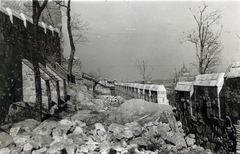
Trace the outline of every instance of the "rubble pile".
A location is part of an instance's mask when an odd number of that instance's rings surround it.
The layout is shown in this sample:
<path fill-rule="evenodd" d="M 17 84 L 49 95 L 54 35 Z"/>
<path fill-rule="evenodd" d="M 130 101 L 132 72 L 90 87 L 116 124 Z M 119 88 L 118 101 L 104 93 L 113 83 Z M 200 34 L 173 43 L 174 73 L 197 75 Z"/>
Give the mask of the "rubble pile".
<path fill-rule="evenodd" d="M 181 128 L 177 132 L 172 129 L 169 123 L 162 123 L 161 121 L 157 120 L 153 122 L 149 122 L 142 126 L 135 121 L 124 125 L 113 123 L 108 126 L 98 123 L 88 127 L 87 124 L 78 120 L 71 120 L 63 119 L 59 121 L 55 121 L 47 120 L 39 124 L 38 122 L 32 119 L 28 119 L 22 122 L 14 124 L 10 130 L 10 134 L 1 132 L 0 137 L 1 140 L 0 145 L 0 154 L 21 153 L 29 153 L 38 154 L 45 153 L 49 154 L 58 153 L 65 153 L 72 154 L 77 153 L 81 154 L 88 153 L 110 153 L 110 151 L 114 151 L 116 153 L 128 153 L 132 152 L 145 154 L 148 153 L 164 153 L 168 152 L 177 153 L 212 153 L 208 150 L 205 150 L 195 144 L 194 134 L 185 135 Z"/>
<path fill-rule="evenodd" d="M 111 94 L 111 90 L 108 88 L 106 88 L 98 84 L 97 84 L 95 88 L 95 92 L 98 94 L 103 95 L 110 95 Z"/>
<path fill-rule="evenodd" d="M 120 97 L 106 96 L 98 96 L 94 98 L 90 96 L 86 88 L 83 86 L 70 88 L 69 91 L 70 96 L 68 110 L 64 112 L 69 116 L 62 116 L 61 120 L 54 120 L 48 119 L 40 123 L 32 119 L 28 119 L 14 124 L 5 132 L 0 132 L 0 154 L 44 154 L 42 153 L 51 154 L 63 153 L 72 154 L 86 154 L 91 153 L 95 154 L 99 153 L 104 154 L 118 153 L 121 154 L 134 153 L 138 154 L 179 153 L 206 153 L 210 154 L 211 150 L 206 150 L 195 144 L 195 134 L 190 134 L 186 135 L 183 130 L 180 122 L 177 122 L 172 112 L 172 106 L 155 104 L 138 99 L 134 99 L 125 101 Z M 74 108 L 74 112 L 69 112 L 69 108 Z M 113 109 L 109 110 L 105 110 L 106 106 Z"/>

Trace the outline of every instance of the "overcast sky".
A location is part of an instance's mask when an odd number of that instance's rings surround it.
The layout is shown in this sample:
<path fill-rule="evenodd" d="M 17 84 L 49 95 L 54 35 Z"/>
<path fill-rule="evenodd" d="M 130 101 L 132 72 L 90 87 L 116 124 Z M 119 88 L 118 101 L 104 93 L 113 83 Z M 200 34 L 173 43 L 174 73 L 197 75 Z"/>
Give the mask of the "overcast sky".
<path fill-rule="evenodd" d="M 126 81 L 141 80 L 141 77 L 137 68 L 133 67 L 136 60 L 145 60 L 150 65 L 154 67 L 152 75 L 152 79 L 168 79 L 170 73 L 174 73 L 174 65 L 179 71 L 184 63 L 193 74 L 196 70 L 190 63 L 196 61 L 195 54 L 195 49 L 193 44 L 187 42 L 183 44 L 179 44 L 179 39 L 182 32 L 186 32 L 197 26 L 189 8 L 193 9 L 198 6 L 202 5 L 202 1 L 113 1 L 107 1 L 90 2 L 84 1 L 76 1 L 72 2 L 72 13 L 81 13 L 81 19 L 89 23 L 90 29 L 86 35 L 90 41 L 87 46 L 83 45 L 76 45 L 77 50 L 76 57 L 79 57 L 83 64 L 83 71 L 87 73 L 92 72 L 96 72 L 100 68 L 103 79 L 105 77 L 110 79 L 114 79 Z M 224 72 L 231 63 L 235 61 L 240 61 L 240 40 L 236 35 L 240 35 L 240 1 L 205 1 L 210 10 L 221 9 L 221 13 L 222 17 L 220 21 L 223 26 L 222 34 L 220 39 L 224 48 L 222 51 L 222 65 L 218 68 L 219 72 Z M 69 52 L 68 45 L 65 43 L 65 56 L 69 56 Z"/>

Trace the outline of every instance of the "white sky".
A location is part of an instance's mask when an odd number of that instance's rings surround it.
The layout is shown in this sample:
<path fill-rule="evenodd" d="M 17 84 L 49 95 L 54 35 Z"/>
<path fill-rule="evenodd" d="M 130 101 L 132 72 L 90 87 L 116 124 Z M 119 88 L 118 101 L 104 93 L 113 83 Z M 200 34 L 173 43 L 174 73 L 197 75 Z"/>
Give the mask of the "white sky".
<path fill-rule="evenodd" d="M 81 13 L 81 19 L 89 23 L 90 29 L 86 35 L 90 41 L 87 46 L 83 45 L 77 45 L 77 51 L 76 56 L 82 60 L 83 64 L 83 71 L 87 73 L 92 72 L 96 72 L 100 67 L 102 76 L 110 79 L 125 80 L 140 80 L 141 78 L 137 68 L 133 67 L 134 61 L 141 60 L 146 60 L 150 65 L 154 66 L 154 70 L 152 74 L 153 79 L 168 79 L 171 72 L 174 73 L 174 65 L 180 70 L 184 62 L 191 73 L 195 72 L 194 68 L 189 63 L 195 61 L 195 49 L 193 44 L 188 43 L 180 44 L 179 40 L 181 33 L 191 29 L 196 25 L 189 7 L 193 8 L 202 4 L 202 1 L 125 1 L 115 1 L 111 0 L 105 1 L 90 1 L 72 1 L 72 13 Z M 237 33 L 240 37 L 240 1 L 221 1 L 207 1 L 206 3 L 210 10 L 221 9 L 221 13 L 222 17 L 220 21 L 223 25 L 223 29 L 221 37 L 221 42 L 224 47 L 222 51 L 222 64 L 219 68 L 219 72 L 224 72 L 231 63 L 235 61 L 240 61 L 240 40 L 236 36 Z M 69 50 L 66 39 L 65 55 L 69 57 Z"/>

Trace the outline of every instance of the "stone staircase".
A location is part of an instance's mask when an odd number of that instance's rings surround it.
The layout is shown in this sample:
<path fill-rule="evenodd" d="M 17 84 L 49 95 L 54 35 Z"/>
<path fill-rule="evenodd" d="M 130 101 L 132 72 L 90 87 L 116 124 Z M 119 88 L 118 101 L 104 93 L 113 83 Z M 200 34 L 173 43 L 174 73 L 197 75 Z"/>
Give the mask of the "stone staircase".
<path fill-rule="evenodd" d="M 42 95 L 43 104 L 45 109 L 49 109 L 51 106 L 52 101 L 58 104 L 61 102 L 65 102 L 66 95 L 67 93 L 66 86 L 67 82 L 65 76 L 64 76 L 51 65 L 49 64 L 48 63 L 46 67 L 39 63 L 39 67 L 41 75 Z M 34 103 L 35 101 L 35 84 L 33 67 L 32 63 L 25 59 L 22 59 L 22 76 L 23 88 L 22 86 L 23 92 L 23 101 L 25 102 L 29 102 Z"/>

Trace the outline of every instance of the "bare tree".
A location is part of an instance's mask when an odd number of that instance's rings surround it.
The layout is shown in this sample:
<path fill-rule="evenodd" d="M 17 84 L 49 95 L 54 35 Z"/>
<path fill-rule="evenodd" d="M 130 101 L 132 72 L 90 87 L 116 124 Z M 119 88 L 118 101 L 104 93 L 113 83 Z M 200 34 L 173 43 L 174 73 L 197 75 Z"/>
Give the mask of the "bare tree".
<path fill-rule="evenodd" d="M 46 6 L 48 2 L 48 0 L 44 0 L 41 5 L 38 0 L 32 0 L 32 8 L 33 12 L 32 16 L 34 29 L 33 34 L 33 47 L 32 60 L 34 71 L 35 82 L 36 100 L 36 107 L 38 111 L 39 109 L 38 116 L 38 117 L 41 122 L 42 118 L 42 92 L 40 75 L 39 64 L 39 57 L 42 57 L 40 48 L 39 44 L 39 40 L 38 33 L 39 35 L 38 27 L 39 19 L 43 10 Z"/>
<path fill-rule="evenodd" d="M 79 17 L 81 16 L 78 14 L 73 14 L 73 16 L 71 16 L 71 0 L 68 0 L 67 5 L 65 5 L 64 1 L 55 1 L 56 3 L 62 7 L 66 8 L 67 22 L 67 28 L 70 44 L 71 50 L 68 65 L 68 71 L 70 78 L 72 74 L 72 72 L 73 62 L 76 49 L 75 46 L 76 43 L 84 43 L 88 42 L 88 38 L 83 35 L 83 32 L 89 29 L 88 27 L 87 29 L 88 23 L 84 23 Z"/>
<path fill-rule="evenodd" d="M 147 65 L 149 64 L 145 61 L 144 60 L 142 61 L 137 60 L 134 64 L 134 66 L 138 68 L 139 72 L 142 77 L 144 83 L 145 83 L 151 79 L 151 77 L 150 77 L 152 73 L 152 72 L 154 69 L 154 67 L 150 67 L 150 65 Z"/>
<path fill-rule="evenodd" d="M 193 11 L 190 7 L 190 9 L 197 24 L 197 27 L 194 28 L 188 32 L 187 33 L 183 32 L 180 42 L 181 43 L 185 42 L 186 41 L 194 44 L 196 49 L 196 55 L 198 62 L 199 63 L 192 63 L 193 65 L 197 67 L 199 74 L 211 73 L 216 71 L 218 66 L 221 64 L 221 53 L 220 55 L 222 48 L 223 48 L 219 39 L 222 29 L 222 24 L 220 29 L 216 31 L 216 29 L 214 32 L 214 28 L 216 28 L 219 23 L 219 21 L 221 17 L 219 13 L 222 12 L 218 9 L 210 12 L 207 10 L 208 6 L 204 3 L 202 7 L 200 5 L 197 10 L 198 11 Z"/>

